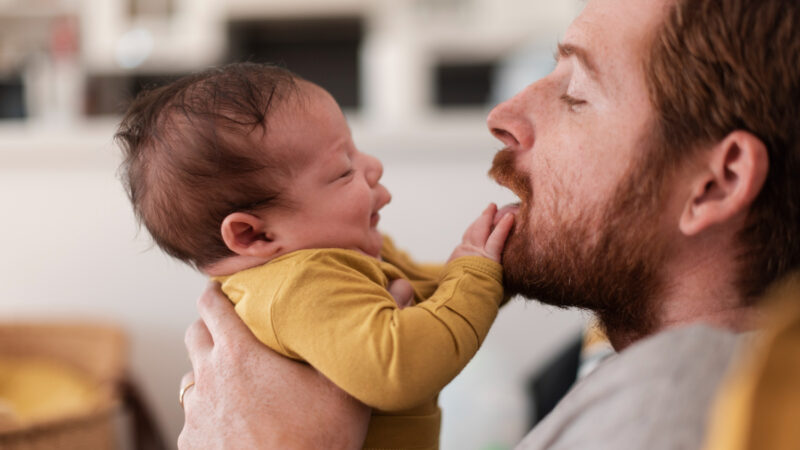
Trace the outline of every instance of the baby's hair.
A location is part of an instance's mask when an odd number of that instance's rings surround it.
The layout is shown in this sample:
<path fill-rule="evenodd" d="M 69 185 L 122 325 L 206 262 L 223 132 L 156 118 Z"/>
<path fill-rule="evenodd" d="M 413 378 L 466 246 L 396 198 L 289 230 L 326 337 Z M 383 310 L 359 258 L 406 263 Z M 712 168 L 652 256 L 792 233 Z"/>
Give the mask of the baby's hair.
<path fill-rule="evenodd" d="M 137 218 L 148 230 L 157 245 L 170 255 L 200 269 L 233 254 L 221 239 L 220 226 L 226 216 L 237 211 L 255 211 L 267 208 L 288 206 L 280 194 L 293 169 L 285 152 L 263 148 L 264 137 L 271 131 L 266 120 L 280 102 L 297 93 L 297 76 L 285 69 L 270 65 L 238 63 L 191 75 L 166 85 L 142 93 L 132 102 L 114 137 L 124 152 L 120 174 Z"/>

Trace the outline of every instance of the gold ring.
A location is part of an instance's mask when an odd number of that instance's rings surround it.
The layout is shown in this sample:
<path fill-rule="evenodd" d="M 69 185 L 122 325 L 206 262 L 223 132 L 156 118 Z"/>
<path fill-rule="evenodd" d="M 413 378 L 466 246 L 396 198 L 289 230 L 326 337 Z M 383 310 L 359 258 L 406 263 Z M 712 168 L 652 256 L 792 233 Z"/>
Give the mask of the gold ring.
<path fill-rule="evenodd" d="M 179 403 L 182 408 L 184 407 L 184 398 L 186 393 L 189 389 L 195 385 L 195 381 L 192 381 L 182 388 L 181 389 L 179 393 Z"/>

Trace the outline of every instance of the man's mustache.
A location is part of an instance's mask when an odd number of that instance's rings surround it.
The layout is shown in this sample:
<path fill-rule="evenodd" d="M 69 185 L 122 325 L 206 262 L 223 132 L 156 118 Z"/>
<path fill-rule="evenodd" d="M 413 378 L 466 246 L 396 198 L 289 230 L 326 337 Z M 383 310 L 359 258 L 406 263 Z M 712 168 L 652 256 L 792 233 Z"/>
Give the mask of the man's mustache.
<path fill-rule="evenodd" d="M 501 185 L 506 187 L 519 197 L 523 204 L 527 204 L 532 194 L 532 188 L 530 180 L 527 174 L 516 168 L 516 156 L 515 151 L 505 148 L 497 152 L 493 160 L 492 166 L 488 173 L 491 178 Z"/>

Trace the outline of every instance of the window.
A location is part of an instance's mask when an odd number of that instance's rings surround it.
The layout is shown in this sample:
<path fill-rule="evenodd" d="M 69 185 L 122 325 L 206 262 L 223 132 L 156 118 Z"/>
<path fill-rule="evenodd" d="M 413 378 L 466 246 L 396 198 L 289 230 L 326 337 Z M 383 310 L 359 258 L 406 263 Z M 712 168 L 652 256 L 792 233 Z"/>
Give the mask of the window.
<path fill-rule="evenodd" d="M 435 69 L 435 87 L 436 105 L 444 108 L 453 107 L 467 107 L 472 106 L 479 107 L 487 105 L 489 101 L 495 67 L 495 62 L 481 62 L 471 63 L 440 63 Z"/>
<path fill-rule="evenodd" d="M 357 108 L 360 104 L 360 94 L 359 51 L 364 32 L 362 20 L 358 18 L 327 18 L 319 19 L 234 21 L 229 23 L 228 33 L 229 41 L 229 62 L 239 61 L 268 62 L 284 66 L 308 80 L 318 84 L 329 91 L 343 108 Z"/>

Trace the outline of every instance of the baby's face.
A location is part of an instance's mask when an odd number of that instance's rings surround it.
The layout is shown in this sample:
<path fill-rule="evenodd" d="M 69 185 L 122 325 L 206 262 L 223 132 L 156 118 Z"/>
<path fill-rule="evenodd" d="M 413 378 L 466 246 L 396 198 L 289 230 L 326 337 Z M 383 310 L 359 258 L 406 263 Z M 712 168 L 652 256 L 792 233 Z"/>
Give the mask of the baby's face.
<path fill-rule="evenodd" d="M 268 133 L 272 148 L 290 149 L 292 158 L 299 158 L 297 176 L 290 180 L 287 195 L 292 209 L 271 219 L 278 221 L 289 251 L 307 248 L 343 248 L 356 250 L 377 257 L 380 253 L 382 238 L 376 227 L 380 219 L 379 212 L 392 198 L 386 187 L 379 183 L 383 169 L 381 162 L 375 158 L 358 151 L 353 142 L 348 125 L 337 103 L 325 90 L 311 83 L 299 80 L 300 96 L 299 104 L 281 108 L 281 118 Z"/>

